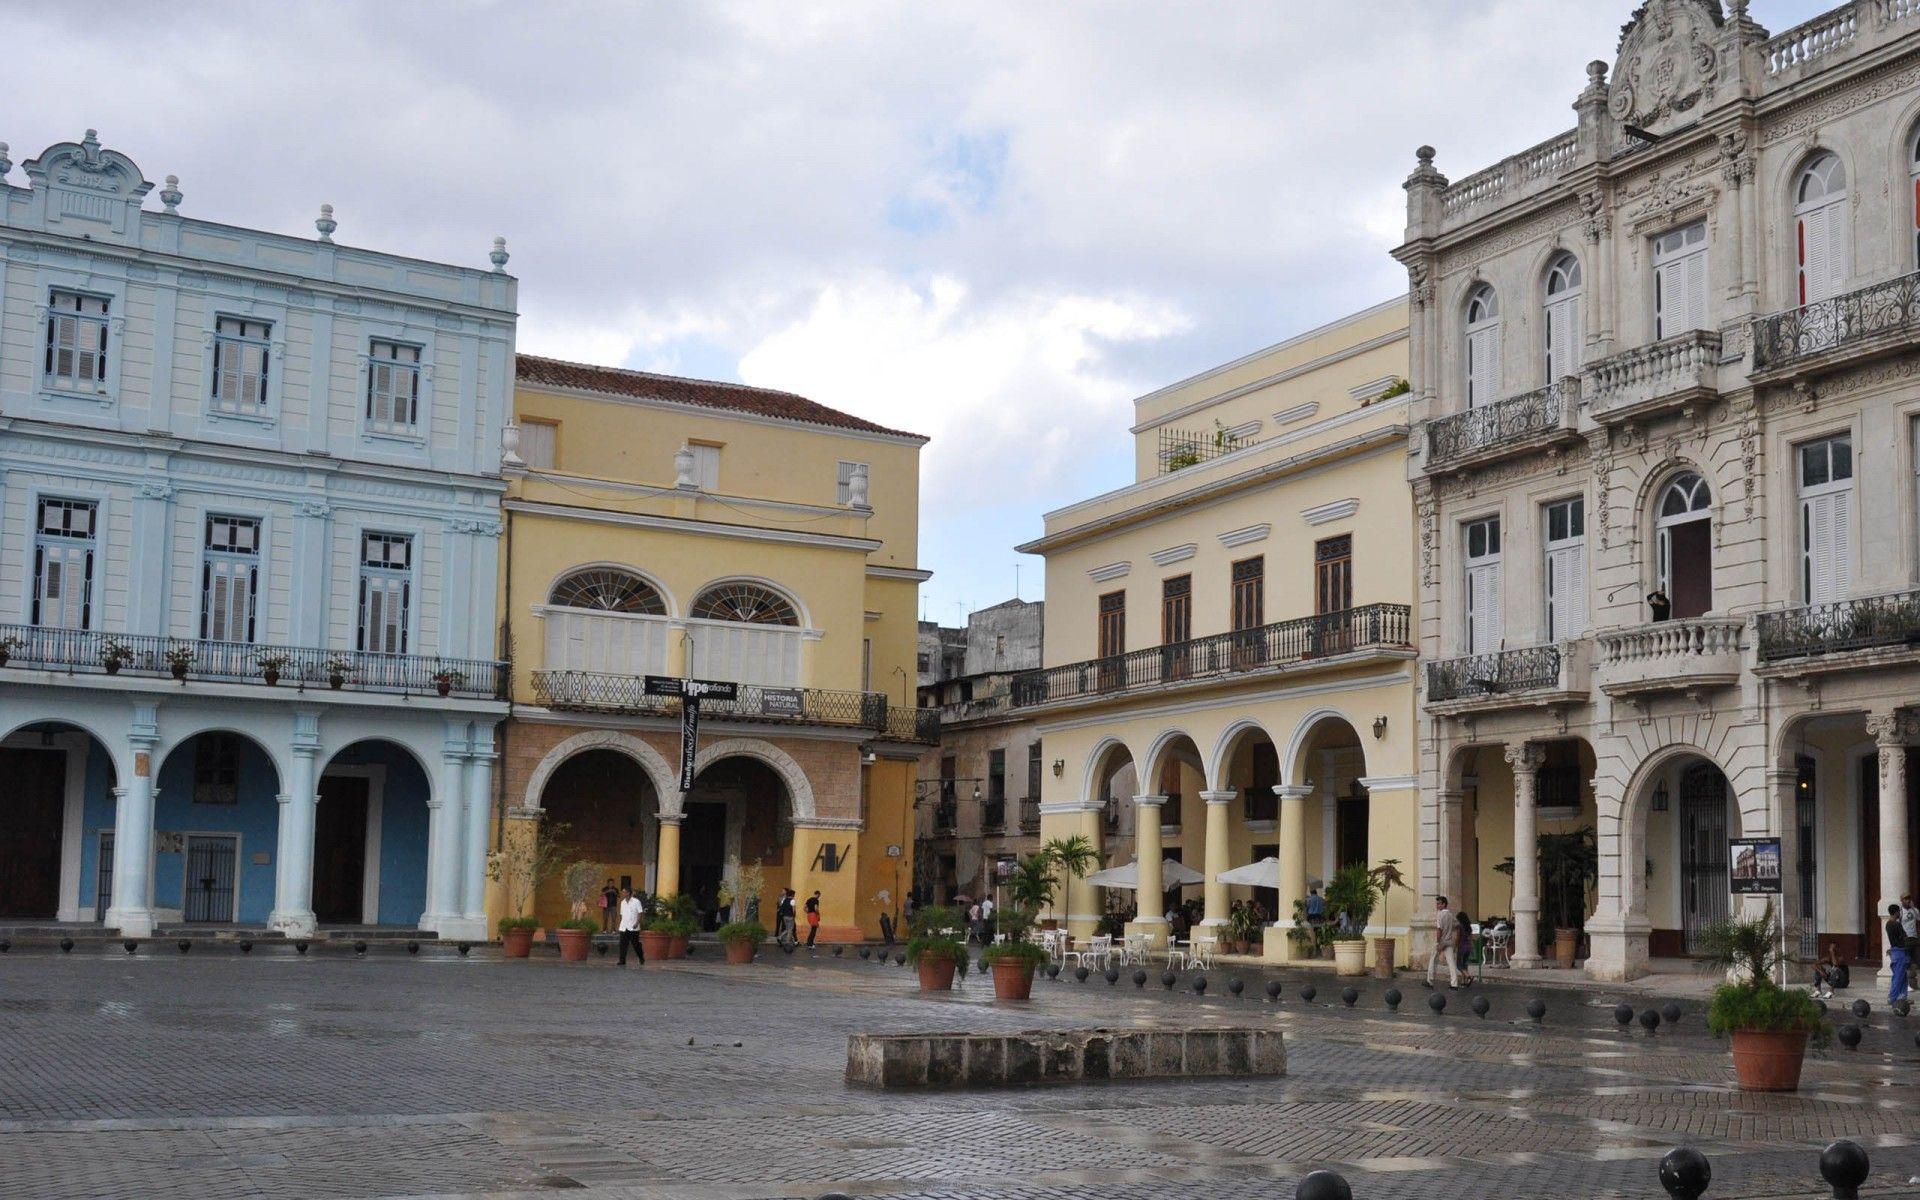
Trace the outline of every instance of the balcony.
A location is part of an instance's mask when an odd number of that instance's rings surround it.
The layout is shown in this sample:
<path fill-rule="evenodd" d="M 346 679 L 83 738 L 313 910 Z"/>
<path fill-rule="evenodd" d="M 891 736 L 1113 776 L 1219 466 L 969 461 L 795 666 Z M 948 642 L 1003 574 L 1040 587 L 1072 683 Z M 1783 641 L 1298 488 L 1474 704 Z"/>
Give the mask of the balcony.
<path fill-rule="evenodd" d="M 943 799 L 936 804 L 934 812 L 934 827 L 937 835 L 951 835 L 957 830 L 957 802 L 952 799 Z"/>
<path fill-rule="evenodd" d="M 1912 662 L 1920 655 L 1920 590 L 1810 606 L 1759 614 L 1756 618 L 1756 640 L 1760 674 L 1768 675 L 1810 674 L 1886 663 L 1890 665 Z"/>
<path fill-rule="evenodd" d="M 1873 358 L 1913 344 L 1920 329 L 1920 275 L 1920 271 L 1804 306 L 1755 319 L 1752 380 L 1757 383 L 1773 382 L 1800 375 L 1816 374 Z"/>
<path fill-rule="evenodd" d="M 1588 365 L 1583 386 L 1590 414 L 1597 420 L 1627 420 L 1716 398 L 1722 339 L 1717 331 L 1695 330 L 1625 351 Z"/>
<path fill-rule="evenodd" d="M 1006 823 L 1006 802 L 1004 798 L 989 798 L 982 803 L 982 827 L 984 831 L 993 832 L 1005 831 Z"/>
<path fill-rule="evenodd" d="M 1668 620 L 1599 634 L 1597 640 L 1596 682 L 1602 691 L 1614 697 L 1640 697 L 1655 693 L 1678 691 L 1697 696 L 1710 689 L 1735 685 L 1740 678 L 1743 621 L 1721 619 Z"/>
<path fill-rule="evenodd" d="M 291 685 L 292 691 L 340 690 L 389 694 L 457 696 L 466 699 L 504 700 L 505 673 L 500 662 L 186 639 L 0 624 L 0 665 L 78 675 L 262 685 Z"/>
<path fill-rule="evenodd" d="M 1019 829 L 1022 834 L 1037 834 L 1041 827 L 1040 799 L 1036 796 L 1021 799 L 1020 805 Z"/>
<path fill-rule="evenodd" d="M 1425 471 L 1446 472 L 1497 460 L 1577 435 L 1575 422 L 1581 385 L 1578 379 L 1570 376 L 1554 384 L 1512 398 L 1429 421 L 1426 426 Z"/>
<path fill-rule="evenodd" d="M 1148 690 L 1232 677 L 1376 651 L 1411 654 L 1409 607 L 1404 605 L 1378 604 L 1293 620 L 1019 674 L 1013 679 L 1012 700 L 1015 707 L 1029 707 L 1094 697 L 1118 696 Z"/>
<path fill-rule="evenodd" d="M 1445 714 L 1543 706 L 1584 702 L 1588 696 L 1587 666 L 1582 643 L 1574 642 L 1520 648 L 1427 663 L 1425 703 L 1429 709 Z"/>
<path fill-rule="evenodd" d="M 767 724 L 835 727 L 866 730 L 882 741 L 934 742 L 939 738 L 938 710 L 890 706 L 884 693 L 834 691 L 741 684 L 733 701 L 702 700 L 700 710 L 702 719 Z M 644 677 L 571 671 L 537 671 L 532 678 L 536 702 L 555 711 L 593 712 L 643 717 L 677 716 L 681 710 L 678 698 L 646 695 Z"/>

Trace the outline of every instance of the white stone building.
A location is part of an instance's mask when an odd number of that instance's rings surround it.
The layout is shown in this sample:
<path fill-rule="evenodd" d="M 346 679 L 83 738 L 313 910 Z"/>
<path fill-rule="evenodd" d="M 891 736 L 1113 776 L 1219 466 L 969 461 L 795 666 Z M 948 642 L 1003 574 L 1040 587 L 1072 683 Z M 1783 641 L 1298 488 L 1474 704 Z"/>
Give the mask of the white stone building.
<path fill-rule="evenodd" d="M 0 144 L 0 779 L 0 921 L 96 922 L 136 935 L 169 923 L 266 927 L 305 936 L 321 925 L 419 928 L 454 937 L 484 937 L 484 863 L 492 821 L 494 727 L 506 712 L 495 613 L 501 441 L 513 378 L 516 285 L 497 239 L 490 270 L 448 266 L 336 244 L 334 213 L 324 205 L 312 239 L 188 219 L 174 178 L 156 193 L 134 162 L 88 134 L 26 161 L 22 185 Z"/>
<path fill-rule="evenodd" d="M 1650 0 L 1632 13 L 1612 62 L 1589 63 L 1572 130 L 1453 183 L 1424 146 L 1409 180 L 1407 241 L 1395 251 L 1411 276 L 1417 417 L 1409 455 L 1420 536 L 1418 630 L 1423 658 L 1421 888 L 1480 914 L 1515 914 L 1522 964 L 1552 951 L 1547 925 L 1583 930 L 1591 972 L 1631 978 L 1654 956 L 1686 954 L 1699 930 L 1736 907 L 1732 839 L 1783 838 L 1783 910 L 1802 956 L 1827 948 L 1877 960 L 1885 904 L 1913 883 L 1911 706 L 1920 696 L 1920 209 L 1920 3 L 1856 0 L 1776 36 L 1755 24 L 1744 0 Z M 1577 868 L 1587 835 L 1597 847 L 1597 878 Z"/>

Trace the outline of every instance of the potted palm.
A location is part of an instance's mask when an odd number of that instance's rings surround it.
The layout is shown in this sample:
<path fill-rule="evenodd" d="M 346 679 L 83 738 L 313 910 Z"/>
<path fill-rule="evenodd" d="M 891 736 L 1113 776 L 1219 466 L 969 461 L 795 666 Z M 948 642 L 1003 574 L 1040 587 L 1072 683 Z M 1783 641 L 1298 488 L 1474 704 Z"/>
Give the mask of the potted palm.
<path fill-rule="evenodd" d="M 767 930 L 755 919 L 732 921 L 720 927 L 717 935 L 724 945 L 727 963 L 737 965 L 751 963 L 759 946 L 767 935 Z"/>
<path fill-rule="evenodd" d="M 1545 900 L 1546 915 L 1554 931 L 1554 952 L 1561 968 L 1571 969 L 1574 965 L 1585 914 L 1588 890 L 1598 879 L 1597 842 L 1592 828 L 1583 827 L 1569 832 L 1540 834 L 1537 841 L 1539 869 Z"/>
<path fill-rule="evenodd" d="M 689 939 L 697 928 L 696 911 L 692 898 L 680 893 L 657 896 L 641 936 L 647 952 L 662 959 L 678 959 L 686 957 Z"/>
<path fill-rule="evenodd" d="M 1411 890 L 1400 870 L 1398 859 L 1385 859 L 1370 870 L 1369 875 L 1375 885 L 1382 913 L 1382 934 L 1373 937 L 1375 977 L 1386 979 L 1393 979 L 1396 948 L 1394 938 L 1385 931 L 1391 926 L 1390 915 L 1391 893 L 1396 888 Z"/>
<path fill-rule="evenodd" d="M 1035 927 L 1031 910 L 1009 904 L 995 913 L 1000 932 L 1007 934 L 1007 940 L 988 946 L 981 956 L 992 971 L 996 1000 L 1030 1000 L 1034 972 L 1048 959 L 1046 949 L 1030 940 Z"/>
<path fill-rule="evenodd" d="M 914 914 L 906 950 L 909 963 L 916 967 L 921 992 L 947 991 L 952 988 L 956 972 L 965 975 L 969 961 L 965 943 L 959 939 L 964 931 L 964 920 L 953 908 L 928 905 Z"/>
<path fill-rule="evenodd" d="M 1232 953 L 1245 954 L 1261 937 L 1260 924 L 1250 907 L 1244 905 L 1231 911 L 1228 924 L 1228 939 Z"/>
<path fill-rule="evenodd" d="M 988 947 L 983 955 L 994 975 L 996 999 L 1029 999 L 1034 970 L 1047 959 L 1045 950 L 1031 941 L 1036 913 L 1051 906 L 1065 876 L 1084 877 L 1098 859 L 1086 836 L 1050 840 L 1039 851 L 1017 860 L 1008 883 L 1010 902 L 996 917 L 1007 940 Z"/>
<path fill-rule="evenodd" d="M 1360 864 L 1353 864 L 1336 871 L 1327 887 L 1326 898 L 1328 910 L 1343 920 L 1333 934 L 1333 948 L 1337 974 L 1343 976 L 1365 975 L 1366 927 L 1376 903 L 1377 893 L 1367 868 Z"/>
<path fill-rule="evenodd" d="M 1830 1032 L 1829 1023 L 1808 991 L 1786 988 L 1773 981 L 1772 973 L 1782 960 L 1780 930 L 1770 901 L 1761 915 L 1724 921 L 1703 931 L 1698 942 L 1708 963 L 1725 971 L 1728 979 L 1715 989 L 1707 1011 L 1708 1028 L 1716 1036 L 1729 1036 L 1738 1086 L 1748 1091 L 1796 1091 L 1808 1042 L 1823 1043 Z"/>
<path fill-rule="evenodd" d="M 534 930 L 538 927 L 538 920 L 530 912 L 539 886 L 558 869 L 567 849 L 562 841 L 566 828 L 564 824 L 542 821 L 524 830 L 509 830 L 501 848 L 488 855 L 487 877 L 502 886 L 509 912 L 499 923 L 504 956 L 511 958 L 529 957 Z"/>
<path fill-rule="evenodd" d="M 562 889 L 570 905 L 570 916 L 556 928 L 562 961 L 579 962 L 587 960 L 592 936 L 599 928 L 599 923 L 588 916 L 589 905 L 598 893 L 605 868 L 603 864 L 582 860 L 570 864 L 562 874 Z"/>

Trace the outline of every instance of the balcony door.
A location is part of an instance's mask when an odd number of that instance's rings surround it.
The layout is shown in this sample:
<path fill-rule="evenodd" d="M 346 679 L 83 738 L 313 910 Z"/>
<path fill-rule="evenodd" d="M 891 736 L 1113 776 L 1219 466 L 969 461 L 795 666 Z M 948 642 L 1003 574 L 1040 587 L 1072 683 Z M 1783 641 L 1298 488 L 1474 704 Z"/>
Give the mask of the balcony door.
<path fill-rule="evenodd" d="M 1706 328 L 1708 323 L 1707 226 L 1703 220 L 1671 232 L 1654 241 L 1656 338 L 1663 339 L 1693 330 Z"/>
<path fill-rule="evenodd" d="M 1349 533 L 1317 541 L 1315 545 L 1315 613 L 1321 619 L 1315 622 L 1312 639 L 1312 651 L 1321 654 L 1339 654 L 1352 650 L 1353 632 L 1348 614 L 1352 606 L 1352 538 Z"/>
<path fill-rule="evenodd" d="M 1699 475 L 1690 472 L 1677 476 L 1663 488 L 1656 512 L 1656 584 L 1671 602 L 1670 616 L 1675 620 L 1701 616 L 1711 610 L 1713 599 L 1710 489 Z"/>
<path fill-rule="evenodd" d="M 1122 686 L 1123 668 L 1119 660 L 1125 651 L 1125 591 L 1103 594 L 1098 600 L 1097 629 L 1097 649 L 1099 686 L 1102 690 Z"/>
<path fill-rule="evenodd" d="M 1547 537 L 1545 544 L 1546 620 L 1548 640 L 1556 643 L 1576 637 L 1585 629 L 1587 579 L 1583 500 L 1577 497 L 1546 506 L 1545 517 Z"/>
<path fill-rule="evenodd" d="M 1190 672 L 1191 649 L 1187 644 L 1191 639 L 1191 575 L 1181 575 L 1163 580 L 1162 611 L 1163 678 L 1170 680 L 1185 678 Z"/>
<path fill-rule="evenodd" d="M 1472 655 L 1492 653 L 1499 647 L 1502 638 L 1501 597 L 1502 586 L 1500 521 L 1498 517 L 1490 517 L 1468 523 L 1465 527 L 1464 589 L 1466 602 L 1465 653 Z"/>
<path fill-rule="evenodd" d="M 1827 604 L 1846 597 L 1851 573 L 1851 549 L 1853 461 L 1850 435 L 1840 435 L 1800 446 L 1797 453 L 1802 555 L 1802 594 L 1806 604 Z"/>

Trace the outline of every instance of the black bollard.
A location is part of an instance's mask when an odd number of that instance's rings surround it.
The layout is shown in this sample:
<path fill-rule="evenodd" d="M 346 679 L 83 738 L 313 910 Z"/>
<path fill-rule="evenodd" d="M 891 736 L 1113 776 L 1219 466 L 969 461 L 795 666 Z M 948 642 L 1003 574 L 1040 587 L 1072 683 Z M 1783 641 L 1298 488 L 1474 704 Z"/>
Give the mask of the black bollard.
<path fill-rule="evenodd" d="M 1207 979 L 1203 976 L 1195 977 L 1190 985 L 1196 995 L 1204 995 L 1207 989 Z"/>
<path fill-rule="evenodd" d="M 1470 1007 L 1477 1017 L 1484 1019 L 1490 1010 L 1490 1003 L 1485 995 L 1476 995 L 1471 1002 Z"/>
<path fill-rule="evenodd" d="M 456 948 L 458 953 L 462 958 L 467 957 L 471 949 L 471 944 L 463 941 L 457 944 Z"/>
<path fill-rule="evenodd" d="M 894 960 L 897 966 L 905 966 L 907 960 L 905 952 L 897 953 Z"/>
<path fill-rule="evenodd" d="M 1677 1024 L 1682 1015 L 1682 1010 L 1678 1004 L 1670 1001 L 1662 1008 L 1662 1016 L 1667 1024 Z"/>
<path fill-rule="evenodd" d="M 1307 984 L 1300 989 L 1299 994 L 1303 1001 L 1311 1003 L 1315 998 L 1317 994 L 1317 989 L 1311 984 Z"/>
<path fill-rule="evenodd" d="M 1893 1011 L 1902 1018 L 1909 1016 L 1911 1011 L 1911 1002 L 1907 997 L 1903 997 L 1891 1006 Z"/>
<path fill-rule="evenodd" d="M 1526 1010 L 1530 1018 L 1537 1024 L 1542 1023 L 1546 1012 L 1546 1005 L 1540 999 L 1536 998 L 1528 1002 Z"/>
<path fill-rule="evenodd" d="M 1228 986 L 1229 992 L 1236 997 L 1240 996 L 1245 988 L 1242 980 L 1236 977 L 1230 980 Z"/>
<path fill-rule="evenodd" d="M 254 944 L 251 939 L 242 939 L 239 943 L 239 948 L 242 954 L 250 954 L 253 948 Z"/>
<path fill-rule="evenodd" d="M 1660 1014 L 1653 1009 L 1650 1008 L 1641 1012 L 1638 1019 L 1643 1028 L 1649 1033 L 1656 1032 L 1661 1022 Z"/>
<path fill-rule="evenodd" d="M 410 956 L 419 954 L 420 946 L 418 942 L 410 940 L 407 944 L 407 952 Z M 605 947 L 603 943 L 600 948 L 604 954 Z"/>
<path fill-rule="evenodd" d="M 1047 974 L 1050 979 L 1057 979 L 1061 968 L 1060 964 L 1056 962 L 1050 962 L 1047 967 Z"/>
<path fill-rule="evenodd" d="M 1444 993 L 1436 991 L 1428 996 L 1428 1006 L 1436 1015 L 1442 1014 L 1447 1006 L 1447 999 Z"/>
<path fill-rule="evenodd" d="M 1830 1185 L 1832 1196 L 1839 1200 L 1857 1200 L 1860 1186 L 1867 1180 L 1870 1170 L 1868 1153 L 1854 1141 L 1842 1139 L 1829 1144 L 1820 1155 L 1819 1168 L 1822 1178 Z"/>
<path fill-rule="evenodd" d="M 844 950 L 843 946 L 835 945 L 832 950 L 832 956 L 836 958 L 842 957 Z"/>
<path fill-rule="evenodd" d="M 1284 986 L 1277 980 L 1269 980 L 1265 986 L 1265 994 L 1270 1001 L 1277 1001 L 1280 997 Z"/>
<path fill-rule="evenodd" d="M 1102 975 L 1110 987 L 1116 984 L 1119 978 L 1119 972 L 1115 969 L 1109 966 Z"/>
<path fill-rule="evenodd" d="M 1390 1011 L 1396 1011 L 1403 998 L 1398 988 L 1390 988 L 1384 993 L 1383 998 Z"/>
<path fill-rule="evenodd" d="M 1359 997 L 1359 994 L 1356 988 L 1350 986 L 1343 989 L 1340 996 L 1343 1003 L 1350 1008 L 1355 1006 Z"/>
<path fill-rule="evenodd" d="M 1143 988 L 1148 976 L 1147 972 L 1142 969 L 1136 969 L 1132 976 L 1132 981 L 1137 988 Z"/>
<path fill-rule="evenodd" d="M 192 948 L 192 941 L 183 938 L 178 940 L 176 944 L 179 953 L 183 955 L 187 954 Z"/>
<path fill-rule="evenodd" d="M 1301 1179 L 1294 1192 L 1294 1200 L 1352 1200 L 1353 1194 L 1346 1180 L 1339 1175 L 1327 1170 L 1316 1170 Z"/>
<path fill-rule="evenodd" d="M 11 948 L 10 940 L 4 939 L 0 939 L 0 954 L 7 953 Z"/>
<path fill-rule="evenodd" d="M 131 956 L 137 952 L 137 942 L 131 939 L 127 939 L 122 943 L 124 951 Z"/>
<path fill-rule="evenodd" d="M 1814 1003 L 1818 1012 L 1824 1016 L 1829 1010 L 1826 1001 L 1822 999 L 1815 999 Z"/>
<path fill-rule="evenodd" d="M 983 955 L 978 964 L 978 969 L 984 974 L 990 973 L 991 969 L 991 965 L 987 959 Z"/>
<path fill-rule="evenodd" d="M 867 960 L 871 958 L 871 949 L 863 945 L 859 950 L 859 957 L 863 960 Z"/>
<path fill-rule="evenodd" d="M 1083 965 L 1076 968 L 1074 973 L 1077 981 L 1084 983 L 1087 979 L 1089 975 L 1089 969 Z"/>
<path fill-rule="evenodd" d="M 1697 1149 L 1683 1146 L 1672 1150 L 1662 1157 L 1659 1166 L 1659 1182 L 1668 1195 L 1679 1200 L 1696 1200 L 1706 1192 L 1711 1180 L 1711 1169 L 1708 1159 Z"/>
<path fill-rule="evenodd" d="M 1855 1017 L 1864 1019 L 1871 1014 L 1871 1004 L 1863 999 L 1857 999 L 1850 1005 L 1850 1010 Z"/>
<path fill-rule="evenodd" d="M 1177 981 L 1177 977 L 1171 970 L 1163 971 L 1160 980 L 1164 989 L 1171 990 Z"/>
<path fill-rule="evenodd" d="M 304 940 L 296 940 L 294 944 L 296 950 L 299 955 L 303 956 L 307 954 L 309 946 L 308 942 Z"/>
<path fill-rule="evenodd" d="M 1836 1036 L 1843 1046 L 1850 1051 L 1856 1050 L 1861 1040 L 1862 1035 L 1859 1027 L 1851 1023 L 1846 1023 L 1839 1026 Z"/>
<path fill-rule="evenodd" d="M 598 954 L 603 957 L 609 952 L 609 946 L 603 941 L 599 941 L 595 943 L 595 949 Z"/>
<path fill-rule="evenodd" d="M 364 940 L 356 940 L 353 946 L 354 953 L 357 955 L 365 955 L 369 946 Z"/>
<path fill-rule="evenodd" d="M 797 951 L 797 945 L 788 943 L 782 943 L 780 947 L 782 951 L 790 956 Z"/>
<path fill-rule="evenodd" d="M 1614 1020 L 1623 1028 L 1633 1022 L 1635 1014 L 1630 1005 L 1622 1003 L 1617 1005 L 1614 1011 Z"/>
<path fill-rule="evenodd" d="M 63 937 L 59 943 L 59 947 L 63 953 L 70 953 L 74 947 L 75 944 L 71 938 Z"/>

